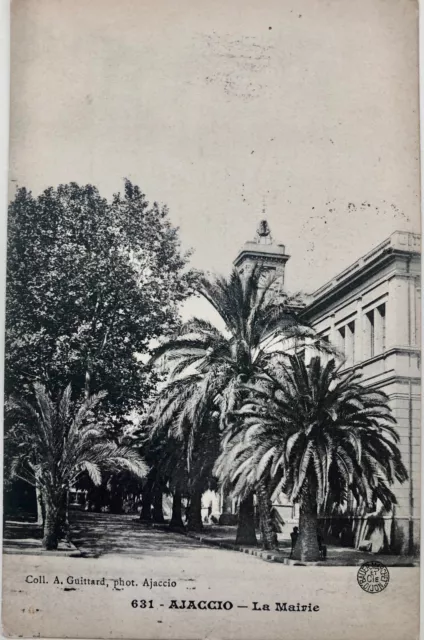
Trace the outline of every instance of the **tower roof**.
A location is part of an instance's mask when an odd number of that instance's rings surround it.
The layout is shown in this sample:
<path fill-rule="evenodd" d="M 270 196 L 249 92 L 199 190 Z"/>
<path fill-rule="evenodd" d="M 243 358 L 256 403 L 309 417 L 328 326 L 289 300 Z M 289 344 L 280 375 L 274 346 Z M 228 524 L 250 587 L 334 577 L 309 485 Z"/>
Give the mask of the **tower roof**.
<path fill-rule="evenodd" d="M 286 263 L 290 256 L 285 253 L 285 245 L 274 243 L 267 220 L 261 220 L 258 226 L 254 240 L 246 242 L 240 250 L 234 261 L 234 265 L 237 267 L 244 261 L 249 259 L 258 262 L 264 261 L 267 263 Z"/>

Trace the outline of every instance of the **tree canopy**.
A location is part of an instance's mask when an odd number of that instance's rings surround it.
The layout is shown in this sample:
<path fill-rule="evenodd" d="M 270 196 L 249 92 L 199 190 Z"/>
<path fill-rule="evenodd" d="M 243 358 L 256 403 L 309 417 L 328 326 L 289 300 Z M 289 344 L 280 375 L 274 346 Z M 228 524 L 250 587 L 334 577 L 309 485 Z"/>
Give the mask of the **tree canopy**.
<path fill-rule="evenodd" d="M 11 397 L 8 399 L 7 408 L 9 414 L 14 414 L 13 426 L 8 432 L 6 439 L 7 449 L 15 451 L 10 460 L 9 475 L 23 480 L 40 490 L 46 514 L 44 526 L 44 546 L 48 549 L 55 549 L 60 535 L 61 517 L 65 511 L 65 492 L 75 485 L 81 477 L 88 475 L 95 485 L 101 485 L 103 472 L 124 470 L 139 478 L 144 478 L 148 472 L 148 467 L 133 448 L 126 446 L 120 446 L 108 440 L 105 428 L 94 419 L 93 410 L 105 396 L 105 391 L 86 398 L 81 404 L 71 402 L 72 389 L 70 384 L 54 401 L 40 383 L 34 383 L 35 404 L 31 404 L 24 399 Z"/>
<path fill-rule="evenodd" d="M 214 486 L 213 466 L 218 455 L 223 431 L 227 425 L 227 418 L 243 398 L 243 384 L 267 369 L 274 360 L 285 359 L 284 349 L 288 342 L 293 346 L 297 339 L 309 338 L 317 348 L 321 348 L 319 338 L 310 327 L 300 323 L 298 313 L 300 297 L 274 292 L 274 277 L 263 278 L 263 268 L 259 264 L 248 275 L 241 275 L 235 268 L 228 278 L 218 277 L 202 277 L 199 282 L 199 292 L 219 314 L 225 326 L 224 332 L 202 318 L 193 318 L 180 326 L 178 332 L 154 351 L 153 360 L 164 358 L 171 372 L 166 386 L 162 388 L 151 408 L 152 424 L 152 435 L 160 433 L 162 442 L 167 438 L 181 444 L 180 452 L 187 460 L 190 493 L 203 492 L 208 486 Z M 168 457 L 168 450 L 162 446 L 162 455 Z M 180 472 L 179 467 L 173 466 L 174 472 Z"/>
<path fill-rule="evenodd" d="M 234 412 L 239 428 L 232 427 L 224 439 L 225 445 L 216 464 L 215 472 L 221 482 L 227 482 L 234 496 L 244 496 L 261 481 L 266 482 L 276 497 L 282 490 L 291 501 L 300 503 L 300 522 L 299 553 L 304 561 L 318 559 L 317 517 L 345 512 L 353 508 L 362 513 L 370 513 L 381 509 L 388 514 L 397 500 L 391 488 L 394 482 L 402 483 L 408 478 L 398 446 L 399 437 L 393 426 L 396 422 L 390 410 L 388 397 L 381 391 L 365 386 L 358 372 L 343 372 L 333 358 L 324 364 L 320 357 L 313 357 L 308 365 L 297 355 L 289 355 L 287 364 L 276 364 L 271 374 L 257 376 L 253 382 L 245 386 L 247 394 L 240 409 Z M 353 497 L 355 503 L 348 505 Z"/>
<path fill-rule="evenodd" d="M 177 306 L 193 292 L 196 275 L 187 268 L 189 254 L 182 252 L 177 228 L 170 223 L 167 208 L 149 202 L 139 188 L 126 179 L 124 194 L 118 193 L 108 202 L 94 186 L 72 183 L 49 188 L 37 197 L 24 188 L 19 188 L 9 208 L 8 235 L 5 390 L 7 394 L 29 395 L 34 382 L 42 382 L 54 395 L 70 383 L 77 393 L 85 388 L 86 395 L 105 390 L 108 394 L 108 409 L 117 417 L 141 406 L 151 387 L 153 374 L 135 354 L 148 353 L 152 339 L 174 332 L 179 323 Z"/>

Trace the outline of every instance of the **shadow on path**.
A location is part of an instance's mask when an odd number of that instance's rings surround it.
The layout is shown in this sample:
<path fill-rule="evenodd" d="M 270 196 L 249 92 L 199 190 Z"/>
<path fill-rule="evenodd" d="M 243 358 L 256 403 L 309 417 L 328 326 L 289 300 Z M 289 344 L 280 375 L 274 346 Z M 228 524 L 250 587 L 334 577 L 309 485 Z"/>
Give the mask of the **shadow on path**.
<path fill-rule="evenodd" d="M 118 515 L 107 513 L 99 513 L 72 511 L 70 514 L 71 534 L 72 541 L 86 557 L 98 557 L 105 554 L 121 554 L 140 557 L 144 555 L 152 556 L 156 554 L 161 557 L 168 556 L 181 556 L 186 551 L 199 548 L 211 548 L 198 541 L 181 535 L 163 531 L 140 522 L 136 515 Z"/>
<path fill-rule="evenodd" d="M 33 522 L 5 521 L 4 525 L 3 536 L 3 540 L 14 540 L 37 539 L 42 539 L 43 535 L 41 525 L 37 525 L 37 523 Z"/>

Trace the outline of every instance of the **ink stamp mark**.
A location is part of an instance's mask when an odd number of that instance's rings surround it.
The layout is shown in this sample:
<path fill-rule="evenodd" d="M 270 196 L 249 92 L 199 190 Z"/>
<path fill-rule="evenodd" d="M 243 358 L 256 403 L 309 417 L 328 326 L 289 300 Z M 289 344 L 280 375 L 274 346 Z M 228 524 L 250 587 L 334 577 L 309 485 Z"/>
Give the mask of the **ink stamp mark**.
<path fill-rule="evenodd" d="M 358 570 L 357 579 L 359 586 L 368 593 L 378 593 L 384 590 L 387 586 L 389 584 L 390 576 L 388 569 L 383 563 L 376 561 L 370 561 L 362 564 Z"/>

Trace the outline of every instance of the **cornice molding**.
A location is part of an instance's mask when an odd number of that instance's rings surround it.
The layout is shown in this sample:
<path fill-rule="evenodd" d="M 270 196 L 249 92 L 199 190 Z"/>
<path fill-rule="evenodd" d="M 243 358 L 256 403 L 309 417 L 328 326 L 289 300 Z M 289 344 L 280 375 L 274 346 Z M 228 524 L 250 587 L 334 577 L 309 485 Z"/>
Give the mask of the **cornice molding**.
<path fill-rule="evenodd" d="M 345 273 L 343 278 L 337 283 L 337 277 L 327 285 L 322 286 L 322 293 L 320 294 L 307 305 L 302 313 L 302 317 L 312 320 L 315 315 L 319 315 L 322 310 L 329 307 L 353 289 L 359 287 L 392 263 L 395 263 L 397 258 L 401 257 L 405 259 L 415 255 L 409 252 L 396 249 L 392 249 L 386 253 L 380 255 L 371 263 L 364 265 L 357 271 L 351 274 Z M 386 274 L 381 278 L 379 283 L 392 279 L 396 277 L 408 279 L 417 279 L 417 274 L 409 274 L 402 272 L 394 270 Z M 350 301 L 358 297 L 358 294 L 352 291 Z M 344 301 L 343 305 L 348 303 Z"/>

